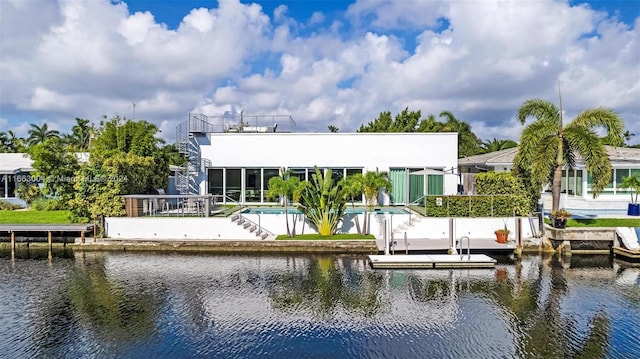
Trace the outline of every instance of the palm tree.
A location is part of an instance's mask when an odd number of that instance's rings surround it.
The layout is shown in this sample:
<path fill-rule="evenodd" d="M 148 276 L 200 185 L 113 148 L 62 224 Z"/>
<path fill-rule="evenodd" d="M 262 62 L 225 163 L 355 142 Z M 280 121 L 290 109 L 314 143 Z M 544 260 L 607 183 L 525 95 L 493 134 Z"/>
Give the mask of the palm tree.
<path fill-rule="evenodd" d="M 493 138 L 493 140 L 482 142 L 481 147 L 483 152 L 486 153 L 494 152 L 511 148 L 517 147 L 517 143 L 512 140 L 505 140 L 501 139 Z"/>
<path fill-rule="evenodd" d="M 0 132 L 0 152 L 4 152 L 15 153 L 20 152 L 23 146 L 24 139 L 17 137 L 15 133 L 11 130 L 4 132 Z"/>
<path fill-rule="evenodd" d="M 378 172 L 368 171 L 362 178 L 362 188 L 369 211 L 373 211 L 373 207 L 377 204 L 377 198 L 380 189 L 384 188 L 388 191 L 391 191 L 392 185 L 385 172 Z M 367 222 L 368 212 L 365 212 L 364 216 L 363 233 L 368 233 L 368 220 Z"/>
<path fill-rule="evenodd" d="M 288 218 L 288 198 L 297 194 L 300 181 L 298 177 L 292 176 L 290 170 L 286 170 L 281 167 L 279 176 L 273 177 L 268 181 L 268 189 L 265 196 L 270 199 L 281 198 L 284 203 L 287 234 L 288 238 L 294 235 L 290 229 Z"/>
<path fill-rule="evenodd" d="M 622 119 L 612 110 L 603 107 L 584 110 L 565 126 L 563 125 L 562 112 L 551 102 L 539 99 L 532 99 L 524 102 L 518 111 L 517 118 L 523 125 L 528 117 L 534 117 L 536 120 L 522 130 L 517 154 L 514 160 L 514 171 L 526 173 L 530 176 L 531 183 L 535 188 L 540 189 L 544 183 L 552 183 L 552 209 L 558 211 L 563 167 L 574 168 L 577 154 L 583 157 L 586 163 L 586 169 L 593 180 L 591 186 L 594 197 L 601 193 L 611 179 L 612 169 L 604 146 L 603 141 L 619 147 L 623 142 L 622 133 L 624 124 Z M 606 137 L 600 138 L 596 130 L 602 127 L 606 132 Z"/>
<path fill-rule="evenodd" d="M 41 127 L 35 124 L 30 124 L 31 128 L 28 131 L 29 136 L 27 140 L 29 146 L 30 146 L 44 142 L 47 139 L 53 137 L 60 137 L 60 133 L 56 130 L 49 130 L 48 126 L 45 122 Z"/>
<path fill-rule="evenodd" d="M 93 129 L 89 124 L 89 120 L 86 119 L 76 118 L 76 124 L 71 128 L 71 133 L 64 136 L 65 143 L 71 145 L 75 149 L 82 151 L 88 150 L 89 144 Z"/>
<path fill-rule="evenodd" d="M 346 177 L 343 181 L 343 191 L 345 198 L 349 200 L 353 208 L 355 209 L 355 199 L 362 196 L 364 186 L 363 185 L 363 176 L 361 173 L 357 173 Z M 358 234 L 364 234 L 361 228 L 358 215 L 355 215 L 355 221 L 356 227 Z"/>

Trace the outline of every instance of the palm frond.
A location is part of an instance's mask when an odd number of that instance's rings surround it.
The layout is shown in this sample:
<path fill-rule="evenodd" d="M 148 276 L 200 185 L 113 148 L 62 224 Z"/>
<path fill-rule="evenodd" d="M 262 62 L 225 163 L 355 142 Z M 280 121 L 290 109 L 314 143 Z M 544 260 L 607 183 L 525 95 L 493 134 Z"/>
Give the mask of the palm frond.
<path fill-rule="evenodd" d="M 528 117 L 533 117 L 540 121 L 549 121 L 555 123 L 556 127 L 560 127 L 560 113 L 557 107 L 551 102 L 540 99 L 532 99 L 525 101 L 518 111 L 517 118 L 523 125 Z"/>
<path fill-rule="evenodd" d="M 538 143 L 535 149 L 535 161 L 530 162 L 531 178 L 532 183 L 539 188 L 546 183 L 550 183 L 553 177 L 553 172 L 557 165 L 557 156 L 559 144 L 561 140 L 558 136 L 549 136 Z"/>
<path fill-rule="evenodd" d="M 594 197 L 601 193 L 608 184 L 612 175 L 612 171 L 609 159 L 604 146 L 593 129 L 584 127 L 572 126 L 565 131 L 565 139 L 574 152 L 579 153 L 583 158 L 586 164 L 587 171 L 591 175 L 592 181 L 591 186 Z"/>
<path fill-rule="evenodd" d="M 605 130 L 606 134 L 603 141 L 613 146 L 622 146 L 624 143 L 624 122 L 614 110 L 603 107 L 592 109 L 587 109 L 581 112 L 569 125 L 570 126 L 583 127 L 595 130 L 601 128 Z"/>

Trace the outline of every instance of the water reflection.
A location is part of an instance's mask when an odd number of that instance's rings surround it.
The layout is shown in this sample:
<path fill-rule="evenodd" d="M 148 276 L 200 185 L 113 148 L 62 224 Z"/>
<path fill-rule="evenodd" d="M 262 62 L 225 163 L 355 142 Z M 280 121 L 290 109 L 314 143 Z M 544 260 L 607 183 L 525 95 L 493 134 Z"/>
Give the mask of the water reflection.
<path fill-rule="evenodd" d="M 53 252 L 52 262 L 47 251 L 14 252 L 13 261 L 4 248 L 0 253 L 0 353 L 9 357 L 282 357 L 425 357 L 478 357 L 563 358 L 638 357 L 640 347 L 635 330 L 640 319 L 640 269 L 621 266 L 607 256 L 531 257 L 490 270 L 371 270 L 362 256 L 222 256 L 159 254 Z"/>

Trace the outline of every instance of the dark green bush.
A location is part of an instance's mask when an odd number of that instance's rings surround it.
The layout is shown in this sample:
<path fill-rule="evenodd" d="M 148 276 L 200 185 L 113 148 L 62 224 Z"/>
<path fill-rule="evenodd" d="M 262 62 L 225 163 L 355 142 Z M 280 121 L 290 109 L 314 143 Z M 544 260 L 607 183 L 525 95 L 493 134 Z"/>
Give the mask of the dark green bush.
<path fill-rule="evenodd" d="M 441 217 L 496 217 L 521 216 L 529 214 L 527 197 L 520 195 L 466 196 L 455 195 L 453 196 L 430 196 L 425 198 L 426 216 Z"/>

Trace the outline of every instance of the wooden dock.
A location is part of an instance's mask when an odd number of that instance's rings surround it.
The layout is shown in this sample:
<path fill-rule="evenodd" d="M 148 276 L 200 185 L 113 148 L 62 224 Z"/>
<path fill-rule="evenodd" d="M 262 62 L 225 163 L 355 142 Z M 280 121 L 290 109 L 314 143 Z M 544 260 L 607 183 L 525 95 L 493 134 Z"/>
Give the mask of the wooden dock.
<path fill-rule="evenodd" d="M 369 255 L 369 262 L 372 268 L 377 269 L 433 269 L 456 268 L 494 268 L 497 263 L 495 259 L 483 254 L 460 255 L 438 254 L 430 255 Z"/>
<path fill-rule="evenodd" d="M 93 231 L 94 226 L 90 224 L 0 224 L 0 233 L 9 233 L 12 248 L 15 247 L 16 239 L 16 234 L 42 233 L 46 234 L 48 244 L 51 246 L 53 241 L 53 234 L 79 234 L 81 237 L 81 242 L 85 243 L 85 233 Z"/>

